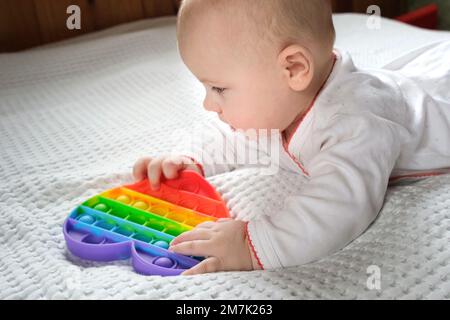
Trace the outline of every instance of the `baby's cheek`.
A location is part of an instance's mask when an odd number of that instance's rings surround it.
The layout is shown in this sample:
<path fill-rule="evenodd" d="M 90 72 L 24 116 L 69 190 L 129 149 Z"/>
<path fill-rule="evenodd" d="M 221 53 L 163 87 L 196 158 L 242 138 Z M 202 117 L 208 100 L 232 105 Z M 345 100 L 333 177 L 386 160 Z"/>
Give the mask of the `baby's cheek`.
<path fill-rule="evenodd" d="M 255 129 L 262 128 L 260 127 L 261 121 L 262 117 L 263 118 L 261 114 L 249 108 L 246 108 L 245 111 L 236 113 L 230 120 L 230 125 L 236 128 L 244 130 Z"/>

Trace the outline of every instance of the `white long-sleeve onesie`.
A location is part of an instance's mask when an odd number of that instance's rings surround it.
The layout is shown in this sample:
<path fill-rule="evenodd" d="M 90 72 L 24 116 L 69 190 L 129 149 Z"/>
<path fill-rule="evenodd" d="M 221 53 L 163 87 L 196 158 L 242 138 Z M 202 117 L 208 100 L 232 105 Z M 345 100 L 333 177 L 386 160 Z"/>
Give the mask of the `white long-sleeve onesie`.
<path fill-rule="evenodd" d="M 297 172 L 300 178 L 308 180 L 301 189 L 285 199 L 283 209 L 269 215 L 261 215 L 248 223 L 248 234 L 258 261 L 264 269 L 270 269 L 304 264 L 321 258 L 342 248 L 361 234 L 374 220 L 381 209 L 390 178 L 409 175 L 432 175 L 450 167 L 450 42 L 429 46 L 410 53 L 381 69 L 373 70 L 356 68 L 348 54 L 335 51 L 337 58 L 332 73 L 307 114 L 299 123 L 293 135 L 280 151 L 280 168 Z M 205 176 L 231 170 L 233 166 L 204 164 Z M 192 152 L 191 156 L 195 158 L 198 153 Z"/>

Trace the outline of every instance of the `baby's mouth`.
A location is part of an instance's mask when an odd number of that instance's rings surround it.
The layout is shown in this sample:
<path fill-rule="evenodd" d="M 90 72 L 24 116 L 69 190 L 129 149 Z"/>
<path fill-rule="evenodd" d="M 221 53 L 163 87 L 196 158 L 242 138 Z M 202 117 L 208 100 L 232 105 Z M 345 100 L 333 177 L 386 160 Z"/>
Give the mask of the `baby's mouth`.
<path fill-rule="evenodd" d="M 219 116 L 220 121 L 221 121 L 229 126 L 232 131 L 236 131 L 236 129 L 232 126 L 219 115 L 218 118 Z"/>

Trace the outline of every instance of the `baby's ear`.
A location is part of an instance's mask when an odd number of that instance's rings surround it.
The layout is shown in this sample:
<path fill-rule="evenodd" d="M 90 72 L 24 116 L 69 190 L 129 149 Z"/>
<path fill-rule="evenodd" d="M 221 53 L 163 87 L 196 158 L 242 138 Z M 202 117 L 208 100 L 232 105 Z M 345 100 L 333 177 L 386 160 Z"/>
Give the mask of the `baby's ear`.
<path fill-rule="evenodd" d="M 298 45 L 290 45 L 281 52 L 278 57 L 278 61 L 286 80 L 291 88 L 296 91 L 303 91 L 307 89 L 311 83 L 314 77 L 314 61 L 311 52 L 305 47 Z"/>

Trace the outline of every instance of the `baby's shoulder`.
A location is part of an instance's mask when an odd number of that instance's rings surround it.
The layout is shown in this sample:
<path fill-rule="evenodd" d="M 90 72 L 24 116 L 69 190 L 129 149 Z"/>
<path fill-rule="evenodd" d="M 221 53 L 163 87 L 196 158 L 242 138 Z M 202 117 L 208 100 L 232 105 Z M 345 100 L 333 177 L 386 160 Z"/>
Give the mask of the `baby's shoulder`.
<path fill-rule="evenodd" d="M 330 80 L 317 98 L 313 110 L 315 117 L 317 121 L 325 124 L 337 116 L 366 116 L 369 114 L 384 118 L 392 118 L 393 112 L 397 113 L 406 107 L 403 95 L 395 79 L 388 74 L 377 70 L 362 70 L 356 69 L 352 72 L 346 72 Z"/>

